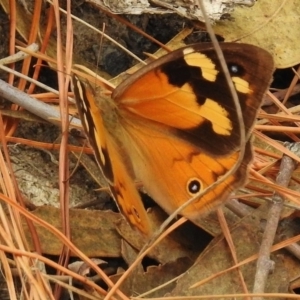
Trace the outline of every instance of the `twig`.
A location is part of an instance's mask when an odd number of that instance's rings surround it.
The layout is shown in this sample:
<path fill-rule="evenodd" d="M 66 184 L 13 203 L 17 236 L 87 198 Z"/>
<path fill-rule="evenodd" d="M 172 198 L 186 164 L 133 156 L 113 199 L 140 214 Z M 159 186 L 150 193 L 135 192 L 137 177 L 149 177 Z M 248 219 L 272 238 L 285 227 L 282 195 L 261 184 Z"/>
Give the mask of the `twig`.
<path fill-rule="evenodd" d="M 50 105 L 49 105 L 37 100 L 16 88 L 5 82 L 0 79 L 0 96 L 17 104 L 21 106 L 32 113 L 56 125 L 60 125 L 60 113 Z M 69 117 L 70 122 L 75 126 L 82 126 L 78 119 L 73 117 Z"/>
<path fill-rule="evenodd" d="M 289 251 L 291 253 L 297 258 L 298 258 L 299 261 L 300 259 L 300 246 L 296 243 L 292 243 L 294 244 L 291 244 L 285 247 L 285 249 Z"/>
<path fill-rule="evenodd" d="M 284 198 L 276 192 L 275 192 L 272 199 L 272 203 L 268 214 L 267 221 L 260 249 L 258 258 L 254 285 L 253 289 L 253 293 L 263 293 L 265 289 L 266 284 L 268 275 L 274 266 L 274 262 L 270 258 L 270 254 L 280 217 L 284 202 Z M 292 173 L 296 166 L 296 162 L 288 156 L 284 155 L 282 159 L 278 175 L 276 180 L 277 184 L 287 187 L 291 179 Z M 292 144 L 285 143 L 286 147 L 290 150 L 300 156 L 300 143 L 290 143 Z M 255 297 L 254 300 L 262 300 L 263 298 L 259 297 Z"/>

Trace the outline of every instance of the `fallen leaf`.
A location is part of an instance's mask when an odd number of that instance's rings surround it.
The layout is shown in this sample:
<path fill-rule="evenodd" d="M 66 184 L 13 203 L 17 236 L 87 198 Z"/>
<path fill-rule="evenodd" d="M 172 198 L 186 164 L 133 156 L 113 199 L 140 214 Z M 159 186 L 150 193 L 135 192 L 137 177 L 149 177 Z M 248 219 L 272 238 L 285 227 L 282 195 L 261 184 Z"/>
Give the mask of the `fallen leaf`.
<path fill-rule="evenodd" d="M 175 296 L 222 295 L 240 293 L 244 293 L 239 275 L 236 269 L 225 273 L 195 288 L 189 288 L 193 285 L 215 274 L 233 266 L 233 259 L 227 244 L 223 236 L 219 236 L 213 240 L 209 246 L 202 252 L 197 261 L 178 281 L 176 287 L 168 296 Z M 265 204 L 251 214 L 242 219 L 231 231 L 232 238 L 235 248 L 238 261 L 241 261 L 259 252 L 263 230 L 262 226 L 264 218 L 267 216 L 268 206 Z M 283 249 L 271 254 L 271 258 L 276 266 L 271 274 L 269 274 L 266 290 L 266 292 L 279 293 L 288 292 L 290 277 L 290 271 L 287 266 L 291 267 L 291 261 L 286 265 L 285 259 L 289 257 Z M 240 267 L 244 280 L 249 292 L 252 291 L 256 268 L 256 260 L 255 260 Z M 299 269 L 299 262 L 293 258 L 294 269 Z"/>
<path fill-rule="evenodd" d="M 266 49 L 273 55 L 276 68 L 285 68 L 293 66 L 300 62 L 300 54 L 298 44 L 300 37 L 299 23 L 300 21 L 300 8 L 299 1 L 295 0 L 275 0 L 271 2 L 267 0 L 259 0 L 251 7 L 237 7 L 231 15 L 230 19 L 218 21 L 214 27 L 215 33 L 224 37 L 226 42 L 237 41 L 243 43 L 247 43 L 256 45 Z"/>
<path fill-rule="evenodd" d="M 121 241 L 119 236 L 115 229 L 115 223 L 122 217 L 120 214 L 109 211 L 94 211 L 79 209 L 70 209 L 70 217 L 71 241 L 83 252 L 90 257 L 120 257 Z M 40 225 L 36 225 L 36 228 L 41 245 L 42 251 L 43 254 L 54 255 L 60 255 L 63 246 L 59 239 L 56 236 Z M 44 220 L 52 225 L 56 228 L 62 231 L 60 209 L 49 206 L 42 206 L 32 212 L 36 216 Z M 30 249 L 33 250 L 32 240 L 26 223 L 24 219 L 23 226 L 27 240 L 30 245 Z"/>
<path fill-rule="evenodd" d="M 178 258 L 177 260 L 164 264 L 157 266 L 149 266 L 145 272 L 142 265 L 138 265 L 133 271 L 126 279 L 124 283 L 121 285 L 120 290 L 128 296 L 131 295 L 135 295 L 143 293 L 153 289 L 175 278 L 183 273 L 191 266 L 192 262 L 189 258 Z M 122 245 L 122 253 L 124 258 L 129 264 L 133 262 L 137 255 L 137 251 L 131 247 L 128 243 L 124 242 Z M 151 293 L 151 297 L 161 297 L 172 290 L 176 284 L 174 280 L 174 282 L 170 283 L 162 288 L 155 291 L 156 292 Z M 123 274 L 116 274 L 118 275 L 111 276 L 110 278 L 115 283 Z"/>

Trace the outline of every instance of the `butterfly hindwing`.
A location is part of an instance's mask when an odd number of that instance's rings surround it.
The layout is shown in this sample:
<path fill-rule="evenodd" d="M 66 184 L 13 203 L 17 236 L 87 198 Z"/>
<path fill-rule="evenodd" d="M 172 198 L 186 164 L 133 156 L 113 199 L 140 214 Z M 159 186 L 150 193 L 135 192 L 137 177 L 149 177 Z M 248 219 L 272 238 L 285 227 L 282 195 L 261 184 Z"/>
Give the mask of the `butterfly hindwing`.
<path fill-rule="evenodd" d="M 160 132 L 142 123 L 137 127 L 130 127 L 125 138 L 128 150 L 131 154 L 132 161 L 137 178 L 142 178 L 145 189 L 150 195 L 169 215 L 188 200 L 214 183 L 235 165 L 239 156 L 239 152 L 234 152 L 217 158 L 204 153 L 200 149 L 173 136 L 166 136 L 165 132 Z M 204 213 L 210 210 L 224 201 L 233 190 L 245 183 L 248 164 L 252 158 L 252 154 L 250 142 L 247 142 L 243 160 L 237 172 L 233 174 L 216 186 L 216 187 L 186 208 L 180 212 L 184 216 L 197 224 L 197 220 Z"/>
<path fill-rule="evenodd" d="M 90 144 L 94 150 L 95 156 L 101 170 L 108 183 L 109 188 L 120 210 L 130 223 L 136 227 L 145 234 L 149 234 L 150 228 L 148 218 L 139 194 L 135 186 L 134 180 L 129 174 L 122 156 L 118 145 L 111 136 L 104 125 L 104 121 L 101 110 L 96 101 L 97 96 L 92 87 L 84 83 L 75 75 L 73 77 L 73 87 L 79 114 Z"/>

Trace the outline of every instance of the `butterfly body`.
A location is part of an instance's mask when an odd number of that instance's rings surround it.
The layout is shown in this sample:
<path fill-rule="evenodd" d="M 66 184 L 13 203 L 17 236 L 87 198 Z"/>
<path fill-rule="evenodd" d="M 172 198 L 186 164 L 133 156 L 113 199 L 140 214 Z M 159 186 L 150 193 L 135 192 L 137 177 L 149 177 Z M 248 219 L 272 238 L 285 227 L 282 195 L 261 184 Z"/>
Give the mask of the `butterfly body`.
<path fill-rule="evenodd" d="M 167 213 L 171 213 L 193 196 L 210 186 L 233 168 L 239 159 L 241 138 L 240 133 L 240 119 L 218 58 L 211 44 L 198 44 L 177 50 L 151 63 L 132 75 L 117 87 L 112 95 L 112 99 L 102 97 L 90 87 L 74 78 L 74 93 L 82 122 L 103 174 L 107 179 L 113 195 L 121 210 L 130 222 L 146 234 L 150 231 L 147 215 L 135 187 L 135 180 L 141 181 L 149 194 Z M 208 211 L 226 199 L 230 192 L 245 183 L 248 165 L 252 158 L 250 139 L 251 130 L 264 94 L 268 86 L 273 70 L 272 57 L 265 51 L 252 45 L 230 44 L 222 44 L 222 49 L 235 88 L 238 95 L 245 128 L 245 152 L 238 170 L 227 177 L 218 185 L 183 210 L 181 214 L 196 223 L 203 213 Z"/>

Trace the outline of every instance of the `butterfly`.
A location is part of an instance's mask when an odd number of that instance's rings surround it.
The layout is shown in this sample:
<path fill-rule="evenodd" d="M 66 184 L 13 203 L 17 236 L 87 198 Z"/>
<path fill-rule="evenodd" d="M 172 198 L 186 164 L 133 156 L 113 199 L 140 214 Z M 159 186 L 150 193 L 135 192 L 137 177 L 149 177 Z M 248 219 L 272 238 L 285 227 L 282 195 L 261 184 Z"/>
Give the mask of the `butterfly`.
<path fill-rule="evenodd" d="M 75 99 L 82 124 L 101 170 L 108 183 L 112 195 L 123 214 L 131 224 L 147 235 L 151 232 L 151 227 L 139 193 L 136 187 L 136 181 L 141 181 L 146 191 L 166 212 L 170 214 L 192 197 L 211 185 L 233 168 L 240 156 L 240 123 L 234 101 L 214 47 L 209 42 L 188 46 L 174 51 L 148 64 L 126 79 L 117 87 L 109 98 L 100 88 L 94 88 L 74 73 L 72 80 Z M 182 215 L 196 224 L 201 216 L 225 201 L 230 193 L 244 184 L 247 176 L 248 166 L 252 159 L 251 140 L 251 130 L 253 126 L 265 92 L 269 85 L 274 68 L 272 56 L 266 51 L 253 45 L 230 43 L 222 43 L 221 47 L 233 84 L 238 96 L 244 122 L 246 142 L 242 161 L 237 170 L 181 211 Z"/>

